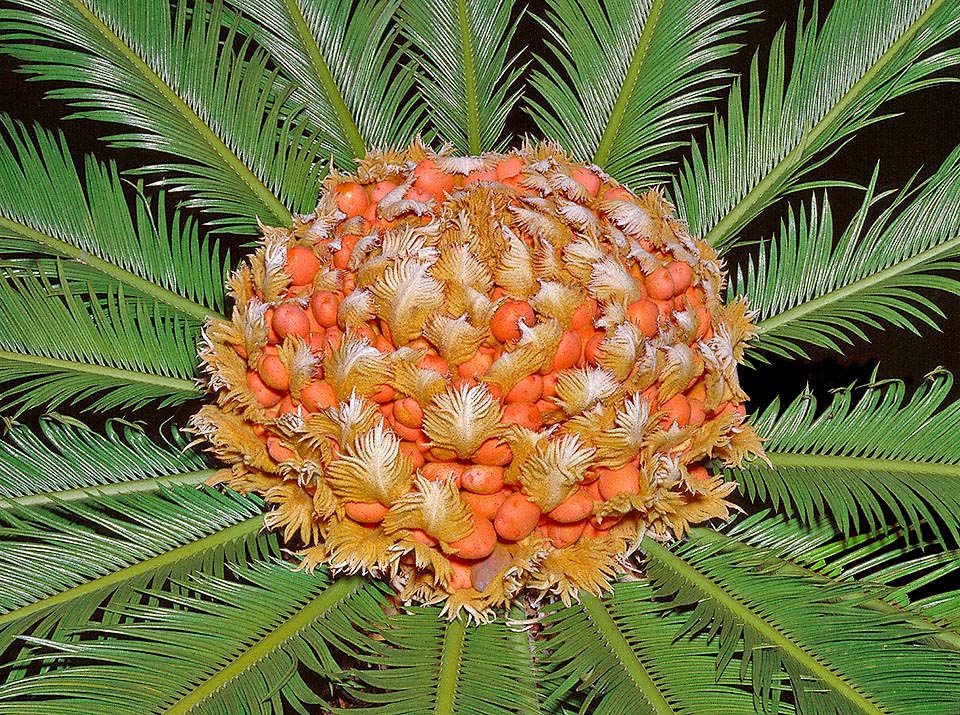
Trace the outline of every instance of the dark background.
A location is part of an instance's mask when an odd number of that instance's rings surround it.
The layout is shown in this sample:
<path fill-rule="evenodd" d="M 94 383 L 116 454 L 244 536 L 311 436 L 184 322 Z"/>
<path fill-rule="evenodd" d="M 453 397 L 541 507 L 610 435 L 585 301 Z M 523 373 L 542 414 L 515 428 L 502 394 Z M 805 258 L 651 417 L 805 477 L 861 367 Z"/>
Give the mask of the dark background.
<path fill-rule="evenodd" d="M 824 399 L 828 389 L 866 381 L 879 362 L 879 378 L 899 377 L 914 387 L 928 371 L 942 365 L 960 374 L 960 297 L 939 292 L 932 295 L 948 318 L 939 321 L 942 333 L 920 325 L 918 336 L 904 330 L 867 330 L 870 342 L 858 341 L 841 354 L 810 348 L 810 361 L 776 362 L 744 371 L 741 378 L 757 409 L 778 394 L 789 400 L 810 383 Z M 880 160 L 880 190 L 898 188 L 920 168 L 922 177 L 930 174 L 960 140 L 960 84 L 949 84 L 885 104 L 884 111 L 903 114 L 862 131 L 834 160 L 811 176 L 843 178 L 865 184 Z M 60 126 L 78 157 L 87 152 L 96 153 L 101 159 L 114 158 L 123 170 L 145 161 L 144 154 L 110 152 L 96 137 L 109 133 L 106 127 L 75 120 L 64 120 L 70 109 L 60 103 L 42 100 L 43 92 L 52 86 L 48 83 L 29 82 L 14 71 L 15 63 L 0 55 L 0 110 L 28 122 L 37 121 L 48 128 Z M 764 16 L 745 36 L 745 48 L 727 64 L 737 71 L 746 74 L 754 47 L 768 43 L 781 24 L 795 25 L 796 3 L 755 3 L 763 8 Z M 830 197 L 837 227 L 843 227 L 862 199 L 859 191 L 831 190 Z M 768 238 L 776 232 L 782 211 L 768 211 L 752 226 L 756 238 Z M 538 25 L 529 16 L 523 19 L 517 34 L 517 44 L 530 44 L 536 49 L 542 38 Z M 511 118 L 511 127 L 519 134 L 534 130 L 519 110 Z M 727 257 L 733 265 L 743 256 L 736 252 Z M 799 194 L 795 200 L 807 200 L 810 194 Z M 830 3 L 821 3 L 824 16 Z M 960 389 L 954 388 L 954 398 L 960 398 Z M 16 187 L 2 187 L 6 192 Z"/>

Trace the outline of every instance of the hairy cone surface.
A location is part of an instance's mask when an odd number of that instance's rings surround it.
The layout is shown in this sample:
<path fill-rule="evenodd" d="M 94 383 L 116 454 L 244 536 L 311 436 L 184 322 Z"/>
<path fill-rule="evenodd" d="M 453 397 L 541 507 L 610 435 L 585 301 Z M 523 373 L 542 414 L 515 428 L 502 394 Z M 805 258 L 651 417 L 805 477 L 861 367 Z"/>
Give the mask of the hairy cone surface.
<path fill-rule="evenodd" d="M 617 562 L 645 535 L 664 540 L 680 537 L 691 524 L 729 514 L 725 498 L 736 486 L 704 468 L 710 458 L 737 464 L 749 454 L 761 454 L 760 442 L 745 421 L 736 365 L 753 330 L 744 302 L 720 303 L 723 275 L 711 247 L 690 237 L 656 190 L 638 197 L 594 167 L 572 163 L 552 144 L 475 157 L 456 157 L 415 144 L 407 150 L 367 156 L 354 177 L 330 176 L 316 210 L 287 229 L 265 229 L 263 246 L 229 280 L 235 306 L 232 320 L 209 323 L 201 356 L 217 401 L 194 416 L 193 424 L 227 465 L 217 481 L 262 494 L 272 507 L 266 523 L 301 545 L 305 568 L 326 564 L 336 571 L 369 573 L 390 580 L 403 603 L 445 602 L 446 611 L 487 618 L 525 591 L 570 600 L 582 589 L 598 594 L 622 567 Z"/>

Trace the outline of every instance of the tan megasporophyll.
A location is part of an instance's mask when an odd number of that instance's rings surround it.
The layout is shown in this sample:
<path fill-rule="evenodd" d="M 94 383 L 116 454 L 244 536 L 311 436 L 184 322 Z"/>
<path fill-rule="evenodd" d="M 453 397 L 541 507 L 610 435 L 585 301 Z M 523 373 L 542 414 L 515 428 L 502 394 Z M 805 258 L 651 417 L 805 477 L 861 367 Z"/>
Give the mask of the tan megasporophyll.
<path fill-rule="evenodd" d="M 688 235 L 657 190 L 638 197 L 594 167 L 571 163 L 555 146 L 545 144 L 507 153 L 461 158 L 415 145 L 406 150 L 367 156 L 353 177 L 330 176 L 314 213 L 285 228 L 266 228 L 262 245 L 228 281 L 235 304 L 232 320 L 209 323 L 201 355 L 217 403 L 204 406 L 192 422 L 227 466 L 216 479 L 242 491 L 259 492 L 271 507 L 265 521 L 301 550 L 304 566 L 370 574 L 389 580 L 402 603 L 445 603 L 446 611 L 486 618 L 524 593 L 570 600 L 582 589 L 597 594 L 623 567 L 617 562 L 645 536 L 665 540 L 682 536 L 689 525 L 729 514 L 725 499 L 736 486 L 705 468 L 709 459 L 736 464 L 762 448 L 747 424 L 735 367 L 753 330 L 743 301 L 722 305 L 723 274 L 714 250 Z"/>

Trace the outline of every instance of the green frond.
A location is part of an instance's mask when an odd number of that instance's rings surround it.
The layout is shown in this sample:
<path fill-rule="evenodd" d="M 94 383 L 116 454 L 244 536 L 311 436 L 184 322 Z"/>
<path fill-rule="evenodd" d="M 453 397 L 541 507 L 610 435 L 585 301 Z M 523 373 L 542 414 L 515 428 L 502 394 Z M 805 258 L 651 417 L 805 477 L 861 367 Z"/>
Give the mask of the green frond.
<path fill-rule="evenodd" d="M 924 595 L 937 580 L 954 578 L 960 567 L 960 551 L 954 548 L 946 549 L 929 542 L 918 542 L 917 538 L 906 539 L 901 532 L 886 529 L 844 537 L 829 520 L 823 519 L 807 524 L 780 514 L 773 515 L 764 511 L 735 521 L 724 526 L 721 533 L 701 527 L 692 530 L 694 537 L 702 543 L 714 542 L 724 544 L 724 548 L 736 548 L 738 543 L 762 550 L 783 562 L 784 574 L 794 567 L 805 577 L 815 573 L 828 579 L 856 584 L 867 598 L 862 607 L 888 614 L 899 613 L 917 626 L 928 630 L 927 643 L 960 651 L 960 629 L 957 622 L 930 609 Z M 943 600 L 950 602 L 950 594 L 943 594 Z"/>
<path fill-rule="evenodd" d="M 178 3 L 174 12 L 168 0 L 14 0 L 22 9 L 0 11 L 6 31 L 2 49 L 24 61 L 23 70 L 43 79 L 66 83 L 49 93 L 50 97 L 66 100 L 78 109 L 74 116 L 118 124 L 129 129 L 108 139 L 113 146 L 146 148 L 163 152 L 179 160 L 145 167 L 141 173 L 163 176 L 158 182 L 191 193 L 183 203 L 219 214 L 211 223 L 225 230 L 256 233 L 258 220 L 271 225 L 289 225 L 292 213 L 312 210 L 323 165 L 317 161 L 317 137 L 307 134 L 295 117 L 281 115 L 282 98 L 275 96 L 275 81 L 264 53 L 252 52 L 247 44 L 234 49 L 233 37 L 221 38 L 221 0 Z"/>
<path fill-rule="evenodd" d="M 241 32 L 249 33 L 267 50 L 293 84 L 287 103 L 293 107 L 303 107 L 303 118 L 319 132 L 318 156 L 332 156 L 336 165 L 347 172 L 354 169 L 355 159 L 364 155 L 369 148 L 385 148 L 404 145 L 421 130 L 425 108 L 412 98 L 413 76 L 409 67 L 401 65 L 402 56 L 398 51 L 394 15 L 400 0 L 334 0 L 228 0 L 231 5 L 254 21 L 240 25 Z"/>
<path fill-rule="evenodd" d="M 51 407 L 67 402 L 75 404 L 97 395 L 90 408 L 104 410 L 120 405 L 139 406 L 158 399 L 163 404 L 175 404 L 200 396 L 194 380 L 198 326 L 160 304 L 152 305 L 126 296 L 121 288 L 102 295 L 84 291 L 84 286 L 65 280 L 62 274 L 31 276 L 0 271 L 0 382 L 6 407 L 27 409 L 45 404 Z"/>
<path fill-rule="evenodd" d="M 530 101 L 528 108 L 544 135 L 552 137 L 581 160 L 591 160 L 624 183 L 644 188 L 667 179 L 665 154 L 683 143 L 678 138 L 698 126 L 705 115 L 703 106 L 730 75 L 718 66 L 739 47 L 731 41 L 756 14 L 735 11 L 746 3 L 742 0 L 684 0 L 680 1 L 648 0 L 632 3 L 602 3 L 597 0 L 549 0 L 544 26 L 548 32 L 548 55 L 538 58 L 539 69 L 531 73 L 530 83 L 543 98 L 543 102 Z"/>
<path fill-rule="evenodd" d="M 821 23 L 816 10 L 806 23 L 800 13 L 792 57 L 786 58 L 786 30 L 780 30 L 771 46 L 765 76 L 761 77 L 759 57 L 754 59 L 748 79 L 748 101 L 745 109 L 738 81 L 730 92 L 725 119 L 716 118 L 702 145 L 694 141 L 679 177 L 674 181 L 673 198 L 694 235 L 702 235 L 713 245 L 724 249 L 737 241 L 741 230 L 765 208 L 796 187 L 801 176 L 825 162 L 853 133 L 877 120 L 876 111 L 886 101 L 946 79 L 939 74 L 960 62 L 960 56 L 953 49 L 935 53 L 936 46 L 960 28 L 960 15 L 953 0 L 837 0 Z"/>
<path fill-rule="evenodd" d="M 394 616 L 379 634 L 383 639 L 370 656 L 362 658 L 367 668 L 351 673 L 358 683 L 347 685 L 348 693 L 369 707 L 341 711 L 374 715 L 417 715 L 427 711 L 440 715 L 533 715 L 544 712 L 539 701 L 543 696 L 532 678 L 530 645 L 525 634 L 517 634 L 502 619 L 489 624 L 469 625 L 462 619 L 449 622 L 440 616 L 440 609 L 423 607 Z"/>
<path fill-rule="evenodd" d="M 138 481 L 155 490 L 157 484 L 198 484 L 213 474 L 208 461 L 198 452 L 188 448 L 185 437 L 179 430 L 173 429 L 159 441 L 152 439 L 144 430 L 129 422 L 111 420 L 106 423 L 102 434 L 70 418 L 50 414 L 40 419 L 36 430 L 22 424 L 12 423 L 0 443 L 0 510 L 8 504 L 26 505 L 49 502 L 53 497 L 60 501 L 104 494 L 106 485 L 121 485 L 119 489 L 139 488 Z"/>
<path fill-rule="evenodd" d="M 242 560 L 278 551 L 275 540 L 257 535 L 263 524 L 259 501 L 192 487 L 167 487 L 155 482 L 153 490 L 122 493 L 76 501 L 26 505 L 8 503 L 0 511 L 0 565 L 5 576 L 0 585 L 0 653 L 23 648 L 22 636 L 46 637 L 76 633 L 94 613 L 102 611 L 104 619 L 114 618 L 113 606 L 141 602 L 141 588 L 179 578 L 198 568 L 213 574 L 222 574 L 225 559 Z M 13 658 L 2 658 L 9 667 L 0 671 L 0 682 L 15 680 L 23 676 Z"/>
<path fill-rule="evenodd" d="M 82 179 L 63 137 L 37 127 L 32 131 L 5 115 L 0 116 L 0 185 L 20 187 L 17 191 L 0 191 L 0 251 L 6 257 L 41 254 L 72 259 L 112 279 L 201 321 L 224 306 L 223 286 L 230 258 L 226 255 L 221 263 L 219 243 L 200 238 L 197 223 L 176 211 L 168 221 L 164 194 L 160 194 L 155 208 L 140 190 L 132 213 L 115 165 L 106 165 L 87 156 Z"/>
<path fill-rule="evenodd" d="M 799 712 L 848 714 L 853 713 L 944 713 L 944 704 L 960 699 L 960 652 L 924 645 L 930 631 L 898 613 L 883 613 L 864 606 L 869 599 L 857 584 L 833 582 L 814 574 L 804 575 L 761 550 L 728 548 L 712 539 L 695 539 L 672 549 L 653 542 L 645 542 L 646 569 L 660 598 L 669 597 L 677 608 L 692 605 L 684 631 L 691 633 L 709 632 L 719 638 L 721 672 L 734 657 L 740 661 L 742 679 L 752 665 L 752 690 L 762 711 L 778 712 L 781 684 L 789 684 Z"/>
<path fill-rule="evenodd" d="M 807 390 L 782 411 L 777 401 L 752 420 L 758 432 L 766 438 L 764 446 L 770 464 L 755 460 L 729 472 L 749 499 L 768 500 L 777 508 L 808 523 L 820 515 L 833 520 L 846 535 L 856 532 L 863 521 L 870 530 L 886 526 L 890 513 L 899 524 L 918 532 L 922 524 L 933 529 L 941 541 L 960 537 L 960 402 L 945 402 L 953 382 L 951 376 L 941 371 L 929 377 L 907 402 L 902 381 L 866 387 L 854 404 L 854 388 L 836 391 L 829 406 L 820 411 L 813 394 Z"/>
<path fill-rule="evenodd" d="M 411 59 L 423 100 L 429 106 L 428 125 L 437 138 L 470 155 L 502 148 L 507 139 L 503 133 L 507 115 L 519 99 L 520 91 L 515 85 L 521 70 L 516 57 L 507 54 L 517 26 L 514 4 L 511 0 L 402 0 L 399 15 L 401 32 L 411 43 Z"/>
<path fill-rule="evenodd" d="M 758 338 L 752 342 L 755 357 L 765 359 L 763 354 L 806 357 L 804 343 L 841 351 L 841 344 L 851 344 L 853 335 L 866 340 L 862 325 L 881 327 L 884 322 L 916 332 L 915 322 L 936 327 L 933 316 L 944 318 L 943 313 L 927 296 L 932 288 L 954 293 L 960 290 L 960 281 L 940 274 L 945 270 L 960 271 L 960 149 L 956 149 L 933 176 L 915 191 L 907 185 L 871 226 L 867 226 L 868 211 L 878 202 L 874 195 L 876 175 L 867 190 L 862 206 L 839 238 L 835 237 L 829 203 L 825 197 L 821 210 L 814 199 L 806 212 L 801 208 L 799 220 L 791 209 L 787 223 L 781 225 L 780 237 L 770 242 L 730 283 L 728 296 L 745 295 L 758 315 Z"/>
<path fill-rule="evenodd" d="M 143 591 L 153 602 L 123 606 L 123 620 L 102 624 L 94 620 L 84 626 L 98 639 L 81 638 L 58 642 L 51 639 L 29 638 L 37 654 L 31 658 L 60 664 L 66 655 L 68 665 L 8 685 L 0 696 L 0 714 L 25 713 L 40 700 L 47 713 L 95 712 L 106 702 L 114 712 L 163 713 L 282 713 L 284 702 L 295 703 L 297 712 L 306 713 L 304 703 L 322 703 L 314 677 L 305 677 L 311 670 L 325 681 L 338 679 L 341 670 L 333 653 L 367 647 L 368 638 L 357 631 L 358 624 L 372 624 L 383 619 L 383 599 L 376 586 L 354 576 L 337 580 L 293 570 L 289 564 L 257 559 L 245 564 L 230 564 L 223 574 L 192 573 L 174 588 Z M 165 688 L 152 687 L 159 680 Z"/>
<path fill-rule="evenodd" d="M 547 609 L 539 648 L 541 656 L 556 677 L 571 680 L 579 695 L 580 711 L 598 715 L 703 715 L 741 715 L 752 710 L 751 696 L 730 672 L 716 673 L 717 648 L 706 638 L 676 637 L 684 625 L 684 617 L 655 600 L 655 592 L 648 581 L 615 583 L 612 595 L 601 599 L 584 594 L 581 604 L 566 608 L 557 603 Z"/>

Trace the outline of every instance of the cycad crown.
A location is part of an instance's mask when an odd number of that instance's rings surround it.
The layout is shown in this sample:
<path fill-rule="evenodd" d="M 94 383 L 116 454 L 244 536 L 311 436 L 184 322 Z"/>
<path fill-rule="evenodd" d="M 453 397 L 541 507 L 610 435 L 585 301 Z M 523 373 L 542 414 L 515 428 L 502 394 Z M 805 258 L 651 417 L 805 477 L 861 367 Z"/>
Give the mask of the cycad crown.
<path fill-rule="evenodd" d="M 933 346 L 950 304 L 933 302 L 936 290 L 960 294 L 960 154 L 945 136 L 957 66 L 960 0 L 548 0 L 526 4 L 507 0 L 1 0 L 0 45 L 35 80 L 3 96 L 20 119 L 34 120 L 31 87 L 48 87 L 67 132 L 105 140 L 83 164 L 65 137 L 0 117 L 0 411 L 21 421 L 0 437 L 0 713 L 364 713 L 368 715 L 775 714 L 955 715 L 960 696 L 960 596 L 950 579 L 960 568 L 960 405 L 951 376 L 937 369 L 917 388 L 876 378 L 924 372 L 912 348 Z M 369 147 L 401 147 L 419 135 L 473 157 L 515 146 L 523 133 L 552 140 L 637 191 L 659 186 L 686 227 L 737 269 L 721 313 L 709 313 L 715 336 L 740 346 L 751 331 L 743 294 L 756 321 L 744 383 L 769 388 L 752 423 L 768 457 L 705 472 L 685 452 L 679 461 L 693 480 L 640 505 L 638 453 L 667 449 L 657 403 L 622 388 L 636 366 L 657 371 L 658 400 L 685 388 L 689 362 L 724 375 L 732 354 L 677 340 L 650 352 L 663 326 L 692 331 L 696 310 L 676 310 L 647 337 L 641 299 L 628 269 L 600 246 L 598 220 L 627 234 L 654 226 L 633 200 L 586 206 L 528 166 L 531 192 L 514 206 L 501 258 L 461 241 L 432 257 L 434 245 L 404 231 L 363 230 L 345 258 L 359 288 L 349 294 L 295 216 L 313 212 L 320 183 L 332 165 L 363 187 L 380 174 L 356 172 Z M 578 603 L 551 596 L 574 593 L 569 565 L 594 558 L 599 538 L 552 546 L 533 571 L 506 576 L 481 547 L 510 551 L 534 516 L 557 500 L 568 518 L 589 503 L 596 525 L 660 515 L 628 560 L 643 574 L 580 573 Z M 446 609 L 466 603 L 483 618 L 487 595 L 551 573 L 560 579 L 539 603 L 519 598 L 505 616 L 483 623 L 441 618 L 441 608 L 402 604 L 380 578 L 295 570 L 290 545 L 322 544 L 304 562 L 384 573 L 410 565 L 427 579 L 434 563 L 469 561 L 469 588 L 451 590 Z M 231 286 L 243 319 L 209 326 L 207 348 L 234 353 L 206 385 L 233 397 L 194 426 L 216 434 L 234 486 L 272 503 L 265 530 L 260 498 L 202 485 L 217 463 L 155 425 L 182 425 L 200 400 L 195 349 L 208 317 L 232 308 L 221 289 L 249 237 L 264 231 L 269 246 Z M 274 321 L 293 332 L 306 323 L 387 328 L 397 354 L 421 332 L 434 368 L 392 358 L 356 334 L 335 349 L 268 341 Z M 597 359 L 557 371 L 568 305 L 581 305 L 591 283 L 604 313 L 585 311 L 607 346 Z M 694 526 L 670 544 L 658 541 L 698 518 L 688 496 L 710 474 L 741 489 L 724 498 L 753 513 L 724 525 Z M 535 429 L 501 419 L 544 420 L 535 403 L 503 402 L 493 392 L 524 371 L 557 378 L 553 400 L 562 422 Z M 885 340 L 898 357 L 856 378 L 801 364 L 822 349 L 861 363 L 884 326 L 917 331 Z M 509 494 L 483 494 L 501 473 L 468 455 L 492 424 L 519 468 L 502 470 Z M 304 439 L 294 418 L 253 420 L 268 389 L 308 406 L 313 438 Z M 484 161 L 443 152 L 409 159 L 417 166 L 431 157 L 451 197 Z M 376 222 L 409 223 L 415 234 L 444 214 L 442 195 L 418 219 L 404 192 Z M 401 424 L 455 455 L 417 467 Z M 583 238 L 530 261 L 525 234 L 561 243 L 566 229 Z M 646 278 L 658 263 L 696 264 L 647 247 L 632 257 Z M 839 162 L 881 146 L 887 151 L 874 176 Z M 475 516 L 477 504 L 502 497 L 513 529 Z M 606 486 L 602 501 L 576 496 L 602 459 Z M 913 117 L 882 125 L 905 139 L 871 144 L 872 125 L 903 110 Z M 234 346 L 274 345 L 252 374 Z M 447 368 L 472 361 L 478 384 L 452 385 Z M 328 204 L 310 226 L 329 233 L 345 222 Z M 392 423 L 372 398 L 387 383 L 394 389 Z M 781 403 L 771 397 L 814 375 L 813 389 Z M 290 284 L 306 288 L 312 274 L 314 305 L 288 298 Z M 752 28 L 768 34 L 755 55 L 739 45 Z M 550 362 L 519 343 L 557 346 Z M 956 354 L 955 335 L 946 336 L 937 357 Z M 828 387 L 842 387 L 825 403 L 812 397 Z M 491 301 L 496 281 L 515 292 Z M 375 262 L 407 251 L 417 260 Z M 371 203 L 366 189 L 343 199 Z M 89 425 L 61 412 L 85 412 Z"/>

